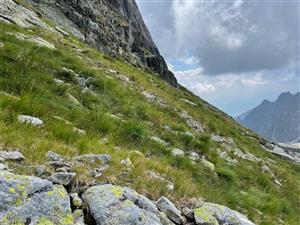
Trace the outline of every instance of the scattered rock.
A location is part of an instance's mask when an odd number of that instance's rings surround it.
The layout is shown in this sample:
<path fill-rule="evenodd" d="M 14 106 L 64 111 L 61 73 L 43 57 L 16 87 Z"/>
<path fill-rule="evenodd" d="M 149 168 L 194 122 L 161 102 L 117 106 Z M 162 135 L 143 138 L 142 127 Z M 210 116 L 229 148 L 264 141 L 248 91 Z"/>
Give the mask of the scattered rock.
<path fill-rule="evenodd" d="M 142 91 L 142 95 L 150 102 L 154 103 L 161 107 L 167 107 L 167 105 L 165 101 L 160 97 L 159 97 L 152 93 L 150 93 L 146 91 Z"/>
<path fill-rule="evenodd" d="M 188 155 L 189 159 L 193 161 L 196 161 L 200 159 L 200 156 L 195 152 L 189 152 Z"/>
<path fill-rule="evenodd" d="M 86 135 L 86 131 L 85 130 L 74 127 L 73 130 L 73 132 L 75 132 L 79 134 L 80 135 Z"/>
<path fill-rule="evenodd" d="M 235 146 L 234 140 L 230 137 L 224 137 L 214 134 L 212 134 L 211 137 L 212 140 L 220 144 L 233 147 Z"/>
<path fill-rule="evenodd" d="M 0 151 L 0 157 L 4 159 L 5 160 L 17 161 L 21 161 L 25 159 L 25 157 L 18 151 Z"/>
<path fill-rule="evenodd" d="M 89 212 L 95 221 L 97 225 L 108 224 L 132 225 L 132 224 L 155 225 L 162 225 L 157 207 L 150 200 L 143 196 L 130 189 L 112 185 L 106 184 L 108 185 L 95 186 L 91 187 L 84 193 L 83 197 L 88 207 Z"/>
<path fill-rule="evenodd" d="M 81 198 L 79 197 L 77 193 L 72 193 L 74 194 L 70 194 L 71 199 L 72 201 L 72 205 L 76 208 L 81 208 L 83 206 L 83 202 Z"/>
<path fill-rule="evenodd" d="M 0 158 L 0 163 L 4 163 L 5 161 L 5 159 L 1 157 Z"/>
<path fill-rule="evenodd" d="M 170 200 L 165 197 L 161 197 L 157 202 L 156 204 L 159 210 L 165 213 L 166 214 L 168 218 L 177 224 L 181 224 L 184 222 L 184 218 L 182 217 L 181 213 Z"/>
<path fill-rule="evenodd" d="M 173 148 L 171 151 L 171 154 L 172 156 L 183 157 L 185 154 L 183 150 L 177 148 Z"/>
<path fill-rule="evenodd" d="M 21 123 L 30 124 L 36 126 L 43 126 L 43 121 L 40 119 L 39 118 L 26 115 L 19 115 L 18 117 L 18 121 Z"/>
<path fill-rule="evenodd" d="M 20 224 L 28 224 L 28 218 L 30 218 L 30 224 L 34 225 L 45 224 L 73 224 L 73 218 L 71 211 L 70 200 L 66 191 L 63 186 L 58 185 L 53 185 L 52 182 L 35 177 L 18 175 L 3 171 L 0 171 L 0 203 L 1 207 L 0 214 L 0 224 L 15 224 L 16 220 Z"/>
<path fill-rule="evenodd" d="M 165 141 L 158 137 L 152 136 L 154 137 L 150 137 L 151 140 L 161 145 L 166 146 L 169 144 L 169 143 Z"/>
<path fill-rule="evenodd" d="M 66 83 L 62 80 L 54 78 L 54 82 L 57 84 L 63 84 Z"/>
<path fill-rule="evenodd" d="M 54 183 L 63 185 L 67 186 L 68 185 L 72 182 L 76 175 L 76 173 L 71 173 L 57 172 L 59 173 L 55 173 L 50 176 L 49 179 L 51 181 Z"/>
<path fill-rule="evenodd" d="M 0 171 L 3 170 L 8 170 L 8 166 L 2 163 L 0 163 Z"/>
<path fill-rule="evenodd" d="M 174 189 L 174 184 L 168 180 L 163 177 L 159 174 L 152 171 L 147 171 L 147 174 L 149 178 L 154 179 L 160 180 L 166 183 L 166 189 L 169 191 L 173 191 Z"/>
<path fill-rule="evenodd" d="M 38 166 L 37 166 L 34 171 L 34 174 L 39 177 L 40 177 L 45 174 L 46 170 L 46 166 L 42 165 Z"/>
<path fill-rule="evenodd" d="M 185 120 L 189 127 L 193 129 L 193 130 L 197 132 L 202 133 L 204 132 L 204 126 L 199 122 L 193 119 L 186 111 L 183 111 L 179 113 L 179 116 L 183 119 Z"/>
<path fill-rule="evenodd" d="M 127 171 L 131 171 L 134 167 L 133 163 L 132 162 L 129 157 L 128 158 L 121 160 L 121 162 L 120 163 L 125 167 L 123 168 Z"/>
<path fill-rule="evenodd" d="M 4 47 L 5 46 L 4 43 L 0 42 L 0 49 Z"/>
<path fill-rule="evenodd" d="M 204 159 L 201 159 L 201 163 L 206 167 L 212 171 L 216 170 L 215 169 L 215 168 L 214 164 Z"/>
<path fill-rule="evenodd" d="M 248 160 L 254 162 L 260 162 L 261 160 L 261 159 L 255 156 L 249 152 L 244 153 L 243 151 L 238 148 L 237 148 L 232 149 L 234 150 L 234 154 L 239 157 L 243 159 Z"/>
<path fill-rule="evenodd" d="M 228 224 L 241 225 L 255 225 L 243 215 L 238 212 L 235 211 L 228 208 L 227 207 L 212 203 L 204 203 L 201 208 L 194 209 L 194 214 L 195 220 L 197 225 L 209 224 L 210 225 Z"/>
<path fill-rule="evenodd" d="M 111 160 L 111 155 L 105 154 L 87 154 L 83 155 L 75 157 L 75 161 L 80 162 L 88 163 L 93 164 L 97 164 L 104 165 L 109 164 L 109 163 Z"/>
<path fill-rule="evenodd" d="M 64 158 L 58 154 L 52 151 L 48 151 L 46 154 L 46 159 L 49 161 L 60 161 L 60 162 L 64 161 Z"/>

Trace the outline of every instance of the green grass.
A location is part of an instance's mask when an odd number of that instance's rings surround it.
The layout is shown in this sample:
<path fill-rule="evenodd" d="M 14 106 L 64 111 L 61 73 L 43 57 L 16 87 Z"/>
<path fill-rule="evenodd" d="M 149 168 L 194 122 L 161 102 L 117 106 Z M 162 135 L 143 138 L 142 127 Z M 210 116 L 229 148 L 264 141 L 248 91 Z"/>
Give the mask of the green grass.
<path fill-rule="evenodd" d="M 200 197 L 206 200 L 226 205 L 247 215 L 258 224 L 277 224 L 280 218 L 286 224 L 297 225 L 300 220 L 300 167 L 275 157 L 261 149 L 256 134 L 250 133 L 254 138 L 243 135 L 248 131 L 221 113 L 213 110 L 203 101 L 184 88 L 174 88 L 147 71 L 128 65 L 121 60 L 106 56 L 72 38 L 58 39 L 52 34 L 36 29 L 30 32 L 11 25 L 0 24 L 0 41 L 4 46 L 0 51 L 0 91 L 8 93 L 16 97 L 8 96 L 0 93 L 0 145 L 19 148 L 26 157 L 26 163 L 21 165 L 15 164 L 9 165 L 18 172 L 32 174 L 33 166 L 45 163 L 45 152 L 52 150 L 68 157 L 86 153 L 107 153 L 112 155 L 113 161 L 104 178 L 121 185 L 128 185 L 154 200 L 163 195 L 170 197 L 175 202 L 192 197 Z M 212 133 L 232 137 L 239 148 L 248 151 L 267 162 L 277 178 L 281 180 L 282 188 L 276 186 L 272 177 L 261 172 L 261 165 L 240 159 L 238 165 L 232 165 L 217 156 L 216 149 L 221 147 L 209 138 Z M 169 149 L 175 147 L 187 151 L 195 151 L 216 165 L 214 173 L 200 163 L 193 164 L 187 157 L 182 158 L 172 157 Z M 56 46 L 55 50 L 39 47 L 32 43 L 22 41 L 4 32 L 20 32 L 30 35 L 40 36 Z M 204 124 L 206 130 L 204 134 L 196 134 L 174 110 L 184 110 L 196 120 Z M 64 71 L 63 67 L 70 69 L 84 77 L 93 77 L 90 83 L 93 87 L 93 93 L 83 92 L 72 73 Z M 168 192 L 162 182 L 145 177 L 147 170 L 156 171 L 176 184 L 174 192 Z M 17 118 L 21 113 L 42 118 L 45 126 L 40 128 L 18 123 Z M 148 101 L 141 93 L 143 89 L 160 97 L 166 102 L 167 107 L 163 108 Z M 126 180 L 119 175 L 124 171 L 120 161 L 129 156 L 135 166 Z M 113 69 L 130 78 L 135 85 L 125 84 L 106 70 Z M 77 179 L 88 180 L 87 171 L 83 168 L 77 168 L 78 175 Z M 168 142 L 169 146 L 162 146 L 149 139 L 154 135 Z M 67 94 L 73 95 L 81 104 L 77 106 L 68 99 Z M 179 98 L 184 98 L 196 103 L 197 107 L 186 104 Z M 81 135 L 73 131 L 74 127 L 85 130 L 87 135 Z M 83 49 L 84 55 L 77 56 L 75 48 Z M 54 82 L 54 78 L 67 82 L 60 85 Z M 166 131 L 162 126 L 169 125 L 172 131 Z M 139 150 L 144 156 L 135 154 L 132 150 Z M 108 143 L 104 144 L 99 141 L 107 137 Z M 123 119 L 112 118 L 110 114 L 116 115 Z M 58 115 L 66 121 L 55 119 Z M 186 134 L 187 131 L 192 133 L 194 137 Z M 119 146 L 120 152 L 114 149 Z M 100 61 L 101 67 L 97 66 Z"/>

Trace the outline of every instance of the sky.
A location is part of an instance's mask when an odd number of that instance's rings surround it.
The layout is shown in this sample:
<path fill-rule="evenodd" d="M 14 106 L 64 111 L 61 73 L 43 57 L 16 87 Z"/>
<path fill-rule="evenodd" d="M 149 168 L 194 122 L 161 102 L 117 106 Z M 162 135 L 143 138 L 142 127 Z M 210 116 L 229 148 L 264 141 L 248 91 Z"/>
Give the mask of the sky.
<path fill-rule="evenodd" d="M 300 70 L 299 66 L 300 58 L 299 30 L 300 10 L 300 1 L 296 0 L 227 0 L 223 1 L 207 0 L 136 0 L 145 21 L 156 44 L 167 62 L 169 69 L 173 71 L 179 83 L 186 87 L 194 93 L 232 116 L 236 116 L 258 105 L 265 99 L 274 101 L 280 93 L 288 91 L 292 93 L 298 92 L 300 88 Z"/>

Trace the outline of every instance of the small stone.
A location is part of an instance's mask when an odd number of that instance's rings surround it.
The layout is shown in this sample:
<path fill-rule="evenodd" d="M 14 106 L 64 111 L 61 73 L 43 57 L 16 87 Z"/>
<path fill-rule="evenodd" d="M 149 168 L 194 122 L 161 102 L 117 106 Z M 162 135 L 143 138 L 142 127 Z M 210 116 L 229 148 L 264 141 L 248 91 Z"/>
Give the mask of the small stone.
<path fill-rule="evenodd" d="M 0 163 L 0 171 L 3 170 L 8 170 L 8 166 L 4 165 L 6 164 Z"/>
<path fill-rule="evenodd" d="M 188 154 L 188 158 L 193 161 L 196 161 L 200 159 L 200 156 L 195 152 L 191 152 Z"/>
<path fill-rule="evenodd" d="M 49 164 L 49 165 L 55 168 L 55 169 L 64 167 L 66 168 L 70 168 L 72 165 L 70 163 L 59 161 L 51 161 L 47 163 Z"/>
<path fill-rule="evenodd" d="M 26 115 L 19 115 L 18 117 L 18 121 L 21 123 L 30 124 L 36 126 L 43 126 L 43 121 L 40 119 L 39 118 Z"/>
<path fill-rule="evenodd" d="M 165 213 L 168 218 L 177 224 L 181 224 L 184 222 L 184 218 L 181 215 L 181 213 L 170 200 L 165 197 L 161 197 L 157 202 L 156 204 L 158 208 L 161 212 Z"/>
<path fill-rule="evenodd" d="M 158 137 L 157 137 L 154 136 L 150 138 L 151 140 L 161 145 L 166 146 L 169 144 L 167 142 L 163 140 Z"/>
<path fill-rule="evenodd" d="M 54 78 L 54 82 L 57 84 L 63 84 L 66 83 L 62 80 Z"/>
<path fill-rule="evenodd" d="M 75 161 L 80 162 L 88 163 L 92 164 L 99 163 L 103 165 L 109 164 L 112 158 L 111 155 L 107 154 L 86 154 L 84 155 L 83 155 L 75 157 Z"/>
<path fill-rule="evenodd" d="M 1 157 L 0 158 L 0 163 L 4 163 L 5 161 L 5 159 Z"/>
<path fill-rule="evenodd" d="M 60 162 L 64 161 L 63 157 L 56 153 L 51 151 L 48 151 L 46 154 L 46 159 L 49 161 L 60 161 Z"/>
<path fill-rule="evenodd" d="M 100 143 L 103 144 L 108 144 L 109 140 L 108 142 L 108 138 L 104 138 L 100 140 Z"/>
<path fill-rule="evenodd" d="M 215 168 L 214 164 L 204 159 L 201 159 L 201 163 L 206 167 L 212 171 L 216 170 L 215 169 Z"/>
<path fill-rule="evenodd" d="M 35 168 L 34 174 L 39 177 L 41 177 L 43 174 L 44 176 L 44 174 L 46 170 L 46 166 L 42 165 L 38 166 Z"/>
<path fill-rule="evenodd" d="M 86 131 L 75 127 L 73 128 L 73 132 L 75 132 L 79 134 L 80 135 L 86 135 Z"/>
<path fill-rule="evenodd" d="M 73 193 L 75 194 L 70 194 L 71 200 L 72 198 L 72 203 L 75 208 L 81 208 L 83 204 L 83 203 L 82 199 L 79 197 L 77 193 Z"/>
<path fill-rule="evenodd" d="M 77 210 L 74 210 L 73 215 L 74 221 L 74 225 L 85 225 L 84 220 L 84 215 L 83 210 L 79 209 L 75 209 Z"/>
<path fill-rule="evenodd" d="M 60 167 L 62 168 L 58 168 L 54 171 L 58 173 L 60 172 L 64 173 L 68 173 L 70 169 L 65 167 Z"/>
<path fill-rule="evenodd" d="M 0 42 L 0 48 L 3 48 L 5 46 L 4 43 Z"/>
<path fill-rule="evenodd" d="M 181 157 L 183 157 L 185 153 L 184 152 L 183 150 L 177 148 L 173 148 L 171 151 L 172 156 Z"/>
<path fill-rule="evenodd" d="M 60 173 L 55 173 L 50 176 L 49 179 L 51 181 L 57 184 L 65 185 L 65 186 L 70 184 L 72 182 L 76 175 L 76 173 L 68 173 L 58 172 Z"/>
<path fill-rule="evenodd" d="M 4 159 L 5 160 L 17 161 L 21 161 L 25 159 L 25 157 L 18 151 L 0 151 L 0 157 Z"/>

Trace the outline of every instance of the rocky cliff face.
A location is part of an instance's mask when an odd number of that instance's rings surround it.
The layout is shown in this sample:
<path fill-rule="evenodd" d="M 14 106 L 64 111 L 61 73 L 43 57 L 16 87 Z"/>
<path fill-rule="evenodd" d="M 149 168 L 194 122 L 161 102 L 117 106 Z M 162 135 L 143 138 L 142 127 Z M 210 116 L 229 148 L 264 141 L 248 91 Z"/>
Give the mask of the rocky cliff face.
<path fill-rule="evenodd" d="M 300 142 L 300 116 L 299 118 L 300 110 L 300 92 L 294 95 L 288 92 L 286 93 L 282 93 L 275 102 L 271 102 L 265 99 L 260 105 L 253 109 L 243 114 L 237 118 L 238 121 L 257 132 L 261 135 L 265 137 L 276 141 L 283 142 Z"/>
<path fill-rule="evenodd" d="M 177 82 L 172 72 L 169 71 L 164 59 L 160 54 L 145 24 L 135 1 L 115 0 L 89 0 L 85 1 L 79 0 L 67 0 L 63 1 L 55 0 L 30 0 L 34 4 L 43 12 L 44 16 L 49 17 L 57 25 L 76 36 L 87 43 L 91 46 L 96 48 L 111 55 L 118 55 L 125 59 L 132 64 L 145 66 L 150 69 L 172 85 L 176 86 Z"/>

